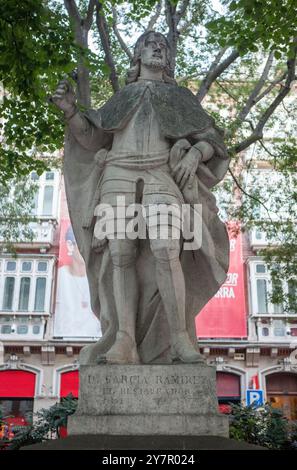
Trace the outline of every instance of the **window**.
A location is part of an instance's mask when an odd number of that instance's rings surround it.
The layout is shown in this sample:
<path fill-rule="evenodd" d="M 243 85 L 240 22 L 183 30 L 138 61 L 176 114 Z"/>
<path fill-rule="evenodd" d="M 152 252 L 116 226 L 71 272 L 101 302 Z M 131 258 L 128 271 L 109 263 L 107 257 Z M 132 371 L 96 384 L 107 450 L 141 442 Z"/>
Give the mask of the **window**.
<path fill-rule="evenodd" d="M 13 300 L 14 295 L 15 279 L 14 277 L 6 277 L 5 282 L 3 300 L 2 309 L 5 310 L 12 310 Z"/>
<path fill-rule="evenodd" d="M 34 191 L 34 193 L 32 199 L 32 206 L 31 211 L 32 215 L 37 215 L 38 209 L 38 207 L 39 191 L 37 187 Z"/>
<path fill-rule="evenodd" d="M 285 336 L 285 328 L 284 324 L 282 320 L 277 320 L 275 321 L 274 322 L 274 326 L 273 330 L 274 336 Z"/>
<path fill-rule="evenodd" d="M 59 188 L 59 174 L 58 170 L 53 170 L 42 173 L 39 177 L 36 172 L 32 172 L 31 175 L 32 186 L 34 190 L 32 193 L 32 207 L 31 211 L 32 215 L 38 216 L 49 217 L 51 218 L 56 216 L 57 204 L 57 199 Z"/>
<path fill-rule="evenodd" d="M 43 262 L 38 262 L 37 271 L 40 272 L 46 272 L 47 270 L 47 262 L 45 262 L 41 261 Z"/>
<path fill-rule="evenodd" d="M 45 294 L 46 288 L 46 278 L 40 277 L 36 280 L 35 300 L 34 309 L 36 311 L 44 311 Z"/>
<path fill-rule="evenodd" d="M 257 293 L 258 309 L 258 313 L 266 313 L 268 312 L 267 291 L 267 281 L 264 279 L 257 279 Z"/>
<path fill-rule="evenodd" d="M 276 294 L 279 292 L 281 292 L 282 288 L 281 282 L 277 281 L 279 280 L 274 280 L 272 284 L 272 291 L 275 295 Z M 283 307 L 282 303 L 277 303 L 279 304 L 273 304 L 273 309 L 274 313 L 283 313 Z"/>
<path fill-rule="evenodd" d="M 12 325 L 2 325 L 1 329 L 1 333 L 4 334 L 11 334 L 12 327 L 10 326 Z"/>
<path fill-rule="evenodd" d="M 43 205 L 42 214 L 43 215 L 51 216 L 52 215 L 53 197 L 53 193 L 54 189 L 53 186 L 45 186 L 44 189 Z"/>
<path fill-rule="evenodd" d="M 8 261 L 6 264 L 6 271 L 9 272 L 15 272 L 16 268 L 16 262 L 14 261 Z"/>
<path fill-rule="evenodd" d="M 295 312 L 297 309 L 297 288 L 296 281 L 291 280 L 291 281 L 288 282 L 288 304 L 289 309 L 291 312 Z"/>
<path fill-rule="evenodd" d="M 28 277 L 24 277 L 22 278 L 21 279 L 20 288 L 19 301 L 18 310 L 27 311 L 28 309 L 29 302 L 30 288 L 31 279 Z"/>
<path fill-rule="evenodd" d="M 265 273 L 266 271 L 266 266 L 263 264 L 257 264 L 256 267 L 256 273 Z"/>
<path fill-rule="evenodd" d="M 54 176 L 55 176 L 54 172 L 46 172 L 45 178 L 47 181 L 50 180 L 54 180 Z"/>
<path fill-rule="evenodd" d="M 40 325 L 34 325 L 32 330 L 33 332 L 33 334 L 38 335 L 40 332 Z"/>
<path fill-rule="evenodd" d="M 22 272 L 31 272 L 32 268 L 32 262 L 30 261 L 25 261 L 23 262 L 22 263 L 22 269 L 21 267 Z"/>
<path fill-rule="evenodd" d="M 265 327 L 263 328 L 262 329 L 262 335 L 267 337 L 268 335 L 269 337 L 269 328 Z"/>
<path fill-rule="evenodd" d="M 296 281 L 291 280 L 291 281 L 288 282 L 288 294 L 293 297 L 296 297 L 297 295 L 297 288 Z"/>
<path fill-rule="evenodd" d="M 256 230 L 255 234 L 255 238 L 258 240 L 262 240 L 263 232 L 262 232 L 258 230 Z M 259 215 L 259 211 L 258 209 L 258 213 Z"/>
<path fill-rule="evenodd" d="M 0 269 L 0 310 L 3 312 L 19 312 L 26 313 L 37 311 L 44 312 L 49 311 L 51 282 L 53 259 L 36 257 L 36 259 L 28 259 L 20 256 L 15 260 L 11 261 L 6 259 L 2 263 L 2 272 Z M 7 272 L 7 267 L 13 269 L 13 273 Z M 0 322 L 3 323 L 3 314 Z M 17 318 L 21 318 L 19 314 Z M 24 318 L 23 314 L 21 317 Z"/>
<path fill-rule="evenodd" d="M 28 332 L 28 326 L 26 325 L 20 325 L 18 326 L 17 327 L 17 334 L 27 334 Z"/>
<path fill-rule="evenodd" d="M 38 175 L 34 170 L 31 174 L 31 180 L 33 181 L 37 181 L 39 180 L 39 176 Z"/>
<path fill-rule="evenodd" d="M 250 288 L 252 313 L 260 315 L 263 314 L 270 314 L 281 315 L 288 312 L 296 312 L 297 308 L 296 301 L 297 281 L 293 280 L 287 283 L 284 281 L 280 281 L 271 275 L 266 264 L 264 262 L 251 260 L 249 269 L 250 277 Z M 275 303 L 272 302 L 273 293 L 276 298 L 281 298 L 281 294 L 284 294 L 285 302 Z"/>

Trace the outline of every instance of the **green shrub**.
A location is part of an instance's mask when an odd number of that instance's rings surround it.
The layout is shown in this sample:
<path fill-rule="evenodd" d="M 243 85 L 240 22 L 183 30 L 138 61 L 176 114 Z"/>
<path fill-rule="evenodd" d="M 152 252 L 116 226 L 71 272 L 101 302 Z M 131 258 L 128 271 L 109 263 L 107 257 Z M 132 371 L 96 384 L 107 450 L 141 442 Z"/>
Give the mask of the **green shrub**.
<path fill-rule="evenodd" d="M 77 405 L 77 401 L 71 394 L 62 399 L 60 403 L 57 403 L 47 409 L 44 408 L 34 414 L 35 418 L 32 425 L 24 427 L 19 427 L 14 437 L 10 443 L 9 448 L 11 450 L 16 450 L 24 446 L 42 442 L 46 440 L 59 437 L 59 430 L 61 426 L 67 426 L 67 421 L 68 417 L 75 412 Z"/>
<path fill-rule="evenodd" d="M 230 438 L 243 441 L 272 449 L 294 448 L 295 439 L 297 434 L 279 409 L 275 409 L 268 403 L 261 407 L 249 406 L 245 406 L 241 404 L 232 405 L 232 411 L 230 417 Z"/>

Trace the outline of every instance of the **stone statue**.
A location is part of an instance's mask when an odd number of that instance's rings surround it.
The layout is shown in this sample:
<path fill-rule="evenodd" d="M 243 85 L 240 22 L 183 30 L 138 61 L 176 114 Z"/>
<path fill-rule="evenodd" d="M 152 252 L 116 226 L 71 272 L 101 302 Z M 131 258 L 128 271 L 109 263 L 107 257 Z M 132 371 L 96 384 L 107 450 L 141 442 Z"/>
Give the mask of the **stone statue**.
<path fill-rule="evenodd" d="M 140 36 L 135 45 L 134 56 L 125 86 L 112 96 L 100 110 L 79 111 L 72 88 L 66 80 L 61 81 L 51 100 L 64 112 L 67 123 L 64 164 L 64 176 L 70 216 L 77 243 L 86 265 L 93 311 L 100 318 L 103 335 L 98 342 L 83 348 L 80 357 L 80 364 L 87 365 L 103 362 L 109 364 L 169 364 L 173 362 L 195 363 L 204 361 L 197 346 L 194 318 L 225 281 L 229 259 L 229 242 L 225 225 L 218 219 L 214 195 L 209 190 L 225 176 L 229 162 L 221 133 L 210 116 L 204 111 L 194 95 L 188 89 L 178 86 L 170 76 L 170 46 L 162 34 L 150 31 Z M 125 208 L 134 203 L 140 203 L 145 207 L 174 205 L 180 208 L 187 202 L 194 212 L 196 203 L 201 205 L 200 229 L 202 233 L 202 243 L 198 249 L 184 250 L 184 236 L 161 238 L 131 239 L 122 234 L 108 234 L 101 240 L 94 235 L 96 223 L 96 207 L 100 204 L 107 204 L 117 210 L 118 196 L 125 196 Z M 147 227 L 158 229 L 159 220 L 148 215 L 145 219 Z M 116 218 L 121 217 L 116 210 Z"/>

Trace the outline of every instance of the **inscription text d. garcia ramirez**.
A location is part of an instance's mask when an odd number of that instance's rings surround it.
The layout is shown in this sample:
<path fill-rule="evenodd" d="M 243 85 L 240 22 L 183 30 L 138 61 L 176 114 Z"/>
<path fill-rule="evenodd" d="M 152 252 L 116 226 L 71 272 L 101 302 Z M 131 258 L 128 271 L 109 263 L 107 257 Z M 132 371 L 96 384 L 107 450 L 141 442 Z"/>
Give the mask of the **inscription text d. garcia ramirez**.
<path fill-rule="evenodd" d="M 205 383 L 206 378 L 202 376 L 176 375 L 167 375 L 169 376 L 155 375 L 148 376 L 134 375 L 129 376 L 127 375 L 109 375 L 97 377 L 90 374 L 87 377 L 87 384 L 94 385 L 151 385 L 200 385 L 202 381 Z"/>

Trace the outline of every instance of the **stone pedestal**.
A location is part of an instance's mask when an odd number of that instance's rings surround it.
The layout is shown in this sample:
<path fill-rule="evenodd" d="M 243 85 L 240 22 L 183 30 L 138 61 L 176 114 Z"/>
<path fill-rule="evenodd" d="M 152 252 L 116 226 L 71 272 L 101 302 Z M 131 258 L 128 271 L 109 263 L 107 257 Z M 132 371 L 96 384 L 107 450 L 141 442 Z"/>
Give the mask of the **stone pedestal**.
<path fill-rule="evenodd" d="M 228 417 L 218 413 L 217 408 L 215 369 L 205 364 L 177 364 L 173 365 L 112 365 L 80 366 L 80 393 L 77 412 L 69 418 L 68 429 L 71 435 L 80 434 L 131 435 L 178 435 L 183 436 L 208 435 L 228 437 Z"/>

